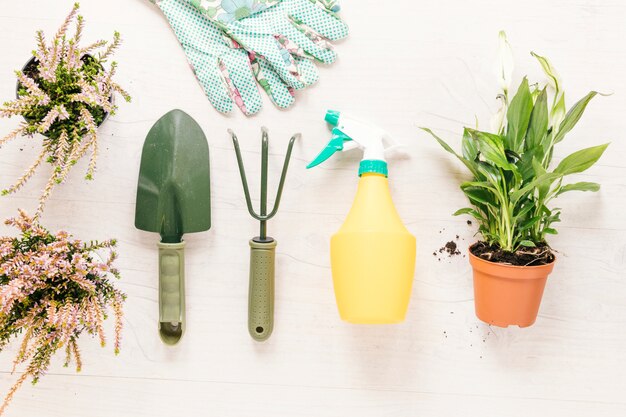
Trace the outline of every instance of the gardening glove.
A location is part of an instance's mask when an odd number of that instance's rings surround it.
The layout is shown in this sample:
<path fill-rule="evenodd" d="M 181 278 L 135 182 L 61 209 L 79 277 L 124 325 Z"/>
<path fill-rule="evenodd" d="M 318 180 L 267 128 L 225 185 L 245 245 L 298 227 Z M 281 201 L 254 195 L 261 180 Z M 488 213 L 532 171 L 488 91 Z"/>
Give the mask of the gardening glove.
<path fill-rule="evenodd" d="M 208 17 L 212 19 L 227 23 L 245 18 L 264 10 L 269 7 L 281 1 L 282 0 L 191 0 L 190 2 L 202 11 Z"/>
<path fill-rule="evenodd" d="M 341 39 L 347 36 L 348 28 L 335 12 L 338 8 L 334 0 L 283 0 L 279 2 L 272 0 L 264 2 L 260 0 L 187 0 L 217 24 L 242 47 L 265 60 L 269 66 L 290 88 L 301 89 L 318 79 L 316 67 L 310 65 L 310 59 L 329 64 L 335 61 L 336 55 L 328 41 Z M 221 9 L 215 9 L 216 2 L 220 4 Z"/>
<path fill-rule="evenodd" d="M 226 113 L 231 111 L 234 102 L 245 115 L 256 114 L 262 108 L 262 101 L 256 83 L 258 82 L 278 106 L 287 107 L 293 103 L 293 91 L 280 80 L 281 79 L 254 56 L 243 49 L 235 42 L 224 37 L 222 32 L 217 26 L 184 0 L 166 0 L 152 1 L 157 4 L 169 22 L 184 50 L 198 80 L 212 104 L 218 111 Z"/>

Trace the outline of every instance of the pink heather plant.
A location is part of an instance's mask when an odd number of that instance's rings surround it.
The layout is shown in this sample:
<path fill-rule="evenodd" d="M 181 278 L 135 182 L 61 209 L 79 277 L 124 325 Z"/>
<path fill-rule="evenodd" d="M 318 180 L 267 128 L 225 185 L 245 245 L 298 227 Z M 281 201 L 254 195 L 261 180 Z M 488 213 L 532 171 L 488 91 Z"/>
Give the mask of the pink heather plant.
<path fill-rule="evenodd" d="M 61 231 L 53 235 L 20 210 L 18 217 L 7 220 L 5 224 L 17 227 L 22 232 L 20 237 L 0 237 L 0 351 L 14 338 L 23 338 L 12 369 L 26 363 L 24 372 L 9 391 L 0 409 L 2 415 L 18 388 L 29 378 L 35 383 L 45 374 L 55 353 L 62 348 L 65 352 L 65 367 L 73 361 L 78 372 L 81 368 L 81 358 L 77 340 L 83 332 L 99 337 L 101 345 L 105 345 L 103 322 L 107 317 L 108 306 L 112 308 L 115 319 L 114 353 L 119 353 L 122 324 L 122 311 L 125 295 L 115 288 L 109 276 L 119 277 L 119 273 L 112 265 L 117 256 L 113 249 L 116 244 L 114 240 L 86 243 L 72 239 L 68 233 Z M 101 261 L 94 251 L 108 249 L 110 253 L 106 262 Z"/>
<path fill-rule="evenodd" d="M 22 116 L 24 120 L 18 127 L 0 140 L 0 146 L 19 136 L 32 136 L 38 133 L 44 135 L 43 148 L 37 159 L 13 185 L 2 191 L 3 195 L 14 193 L 27 182 L 44 160 L 53 166 L 53 172 L 43 192 L 34 218 L 39 217 L 54 185 L 64 182 L 71 167 L 91 150 L 90 160 L 86 178 L 91 179 L 95 170 L 98 147 L 97 128 L 104 120 L 107 114 L 114 114 L 117 107 L 111 102 L 114 92 L 120 93 L 127 102 L 131 100 L 130 95 L 112 80 L 118 63 L 112 62 L 108 72 L 103 65 L 121 43 L 120 34 L 115 31 L 112 43 L 101 40 L 82 48 L 80 44 L 84 23 L 83 17 L 77 14 L 80 6 L 76 2 L 74 7 L 48 45 L 42 31 L 37 32 L 37 48 L 33 53 L 33 58 L 23 71 L 16 71 L 18 82 L 18 96 L 16 100 L 4 103 L 0 108 L 0 117 Z M 74 35 L 69 39 L 67 33 L 69 26 L 75 20 L 76 26 Z"/>

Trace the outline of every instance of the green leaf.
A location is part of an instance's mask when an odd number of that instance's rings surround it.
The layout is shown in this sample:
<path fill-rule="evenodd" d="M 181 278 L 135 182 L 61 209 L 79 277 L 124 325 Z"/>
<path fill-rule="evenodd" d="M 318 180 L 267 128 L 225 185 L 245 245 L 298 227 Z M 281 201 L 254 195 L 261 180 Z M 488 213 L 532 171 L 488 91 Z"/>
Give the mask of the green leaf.
<path fill-rule="evenodd" d="M 506 157 L 507 155 L 507 160 L 509 160 L 509 162 L 514 163 L 520 160 L 521 159 L 521 155 L 511 150 L 506 149 L 505 152 Z"/>
<path fill-rule="evenodd" d="M 557 196 L 566 192 L 573 191 L 586 191 L 597 192 L 600 188 L 600 184 L 591 182 L 580 182 L 576 183 L 568 184 L 560 188 L 556 194 Z"/>
<path fill-rule="evenodd" d="M 517 191 L 510 193 L 510 201 L 514 204 L 521 198 L 529 193 L 538 187 L 546 183 L 550 184 L 556 179 L 563 175 L 556 173 L 546 173 L 536 178 Z"/>
<path fill-rule="evenodd" d="M 463 184 L 461 187 L 462 190 L 470 200 L 472 203 L 476 202 L 492 206 L 497 208 L 497 201 L 494 193 L 489 189 L 476 186 L 467 185 Z"/>
<path fill-rule="evenodd" d="M 479 161 L 477 164 L 477 168 L 480 173 L 484 176 L 487 181 L 496 187 L 499 187 L 502 179 L 501 171 L 497 168 L 483 161 Z"/>
<path fill-rule="evenodd" d="M 434 133 L 431 129 L 424 127 L 420 127 L 420 129 L 430 134 L 433 138 L 437 140 L 437 141 L 444 149 L 450 153 L 455 155 L 458 156 L 456 152 L 442 139 Z"/>
<path fill-rule="evenodd" d="M 524 182 L 528 181 L 535 176 L 534 170 L 532 165 L 532 161 L 535 157 L 537 153 L 537 148 L 531 149 L 525 151 L 521 156 L 521 158 L 516 164 Z"/>
<path fill-rule="evenodd" d="M 465 158 L 472 161 L 476 160 L 479 151 L 475 140 L 473 140 L 469 131 L 465 128 L 463 132 L 462 147 L 462 153 Z"/>
<path fill-rule="evenodd" d="M 520 219 L 523 219 L 534 207 L 534 203 L 533 205 L 531 201 L 525 205 L 516 213 L 514 213 L 514 219 L 516 222 Z"/>
<path fill-rule="evenodd" d="M 535 243 L 529 240 L 523 240 L 519 242 L 519 245 L 527 247 L 536 247 Z"/>
<path fill-rule="evenodd" d="M 464 214 L 470 214 L 471 212 L 475 212 L 475 210 L 471 208 L 462 208 L 453 213 L 453 216 L 456 216 Z"/>
<path fill-rule="evenodd" d="M 471 208 L 462 208 L 453 213 L 453 216 L 460 216 L 458 215 L 468 214 L 480 221 L 484 221 L 484 219 L 482 215 L 475 210 Z"/>
<path fill-rule="evenodd" d="M 551 223 L 560 222 L 560 216 L 561 212 L 559 211 L 555 211 L 554 214 L 552 214 L 544 218 L 544 222 L 546 225 L 550 225 Z"/>
<path fill-rule="evenodd" d="M 541 183 L 537 185 L 538 193 L 538 197 L 541 201 L 546 197 L 552 185 L 552 181 L 546 181 Z M 538 162 L 536 158 L 533 158 L 532 162 L 532 166 L 534 171 L 534 176 L 539 177 L 547 173 L 546 169 Z"/>
<path fill-rule="evenodd" d="M 557 230 L 556 230 L 552 228 L 544 228 L 543 231 L 544 234 L 551 234 L 555 235 L 558 234 Z"/>
<path fill-rule="evenodd" d="M 470 171 L 474 176 L 478 176 L 478 174 L 474 162 L 467 159 L 458 154 L 442 139 L 433 132 L 430 128 L 421 127 L 420 129 L 428 133 L 448 152 L 456 156 Z"/>
<path fill-rule="evenodd" d="M 537 222 L 541 220 L 541 216 L 535 216 L 519 224 L 517 228 L 517 230 L 521 232 L 530 228 L 536 224 Z"/>
<path fill-rule="evenodd" d="M 494 193 L 497 193 L 497 189 L 491 184 L 489 182 L 479 181 L 470 181 L 466 182 L 463 182 L 460 187 L 464 189 L 468 187 L 473 187 L 482 188 L 490 191 Z"/>
<path fill-rule="evenodd" d="M 526 150 L 535 148 L 542 145 L 544 138 L 547 134 L 548 124 L 548 117 L 547 92 L 545 88 L 544 88 L 536 99 L 531 115 L 525 145 Z"/>
<path fill-rule="evenodd" d="M 575 152 L 563 159 L 553 172 L 563 175 L 563 176 L 575 173 L 579 173 L 584 171 L 589 168 L 597 162 L 604 152 L 609 144 L 605 144 L 583 149 Z"/>
<path fill-rule="evenodd" d="M 507 148 L 519 153 L 523 148 L 523 141 L 527 131 L 533 107 L 532 96 L 528 84 L 528 80 L 524 78 L 517 92 L 513 98 L 507 112 L 507 124 L 506 142 Z"/>
<path fill-rule="evenodd" d="M 550 79 L 551 83 L 555 89 L 557 94 L 557 96 L 561 89 L 560 82 L 560 78 L 557 72 L 548 59 L 533 52 L 530 54 L 537 59 L 541 66 L 544 72 Z"/>
<path fill-rule="evenodd" d="M 479 150 L 484 159 L 491 164 L 503 169 L 508 170 L 515 169 L 513 165 L 509 163 L 505 153 L 503 139 L 501 136 L 475 130 L 471 129 L 467 129 L 471 136 L 477 141 Z"/>
<path fill-rule="evenodd" d="M 554 144 L 558 143 L 563 140 L 566 134 L 573 129 L 582 116 L 590 100 L 598 94 L 596 91 L 591 91 L 591 92 L 574 104 L 566 114 L 563 120 L 560 124 L 557 132 L 554 138 Z"/>

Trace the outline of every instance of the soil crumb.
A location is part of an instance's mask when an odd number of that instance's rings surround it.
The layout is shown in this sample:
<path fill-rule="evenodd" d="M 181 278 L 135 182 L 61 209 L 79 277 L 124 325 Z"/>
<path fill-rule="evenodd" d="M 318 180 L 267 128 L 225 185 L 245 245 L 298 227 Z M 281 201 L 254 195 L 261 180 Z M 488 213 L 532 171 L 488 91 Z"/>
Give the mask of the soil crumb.
<path fill-rule="evenodd" d="M 450 241 L 446 243 L 445 248 L 446 252 L 451 256 L 454 255 L 458 255 L 461 253 L 460 252 L 457 247 L 457 245 L 454 241 Z"/>
<path fill-rule="evenodd" d="M 544 244 L 534 247 L 523 247 L 513 252 L 507 252 L 498 247 L 489 245 L 485 242 L 480 241 L 471 246 L 470 250 L 472 254 L 482 259 L 493 262 L 518 266 L 533 266 L 546 265 L 554 262 L 555 256 L 552 250 L 548 245 Z"/>
<path fill-rule="evenodd" d="M 467 220 L 467 225 L 472 225 L 472 221 L 471 220 Z"/>
<path fill-rule="evenodd" d="M 435 252 L 433 252 L 433 255 L 437 256 L 437 253 L 442 254 L 447 254 L 449 258 L 450 257 L 458 255 L 462 254 L 461 253 L 458 248 L 457 243 L 451 240 L 441 247 Z"/>

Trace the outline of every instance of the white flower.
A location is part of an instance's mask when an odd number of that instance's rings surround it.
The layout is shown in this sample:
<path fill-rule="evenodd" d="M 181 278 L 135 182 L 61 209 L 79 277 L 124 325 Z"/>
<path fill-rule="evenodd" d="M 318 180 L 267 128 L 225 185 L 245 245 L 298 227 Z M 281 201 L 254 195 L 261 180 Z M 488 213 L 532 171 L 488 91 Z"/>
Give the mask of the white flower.
<path fill-rule="evenodd" d="M 495 134 L 501 135 L 504 127 L 504 123 L 508 107 L 506 98 L 501 94 L 496 97 L 500 100 L 501 104 L 500 108 L 498 110 L 494 115 L 491 120 L 491 131 Z"/>
<path fill-rule="evenodd" d="M 497 74 L 499 83 L 502 90 L 507 93 L 511 85 L 514 66 L 512 51 L 511 47 L 507 39 L 505 31 L 499 31 L 499 53 L 497 67 Z"/>
<path fill-rule="evenodd" d="M 562 82 L 561 78 L 556 70 L 548 59 L 533 52 L 530 54 L 537 59 L 541 66 L 543 71 L 548 77 L 548 82 L 550 86 L 554 89 L 557 95 L 557 97 L 562 90 Z"/>

